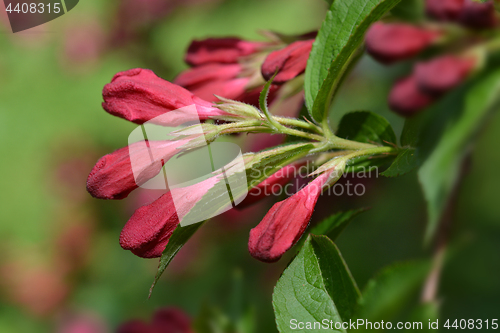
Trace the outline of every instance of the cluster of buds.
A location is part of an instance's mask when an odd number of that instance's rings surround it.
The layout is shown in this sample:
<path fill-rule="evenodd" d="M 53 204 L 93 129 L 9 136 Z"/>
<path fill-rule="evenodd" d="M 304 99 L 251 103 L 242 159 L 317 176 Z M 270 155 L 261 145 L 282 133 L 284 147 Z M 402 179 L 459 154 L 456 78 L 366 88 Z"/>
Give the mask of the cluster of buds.
<path fill-rule="evenodd" d="M 414 115 L 433 103 L 450 90 L 458 86 L 468 78 L 481 66 L 484 48 L 480 47 L 488 44 L 489 39 L 484 35 L 483 30 L 496 28 L 499 20 L 492 0 L 482 3 L 471 0 L 425 0 L 426 12 L 428 16 L 438 22 L 427 22 L 418 26 L 402 23 L 386 23 L 378 22 L 371 27 L 366 36 L 366 50 L 375 59 L 384 64 L 390 64 L 413 58 L 432 46 L 447 50 L 455 50 L 416 63 L 411 74 L 395 83 L 389 95 L 389 105 L 392 110 L 406 117 Z M 453 27 L 450 22 L 460 25 L 461 28 Z"/>
<path fill-rule="evenodd" d="M 220 185 L 226 190 L 226 177 L 238 173 L 251 174 L 253 169 L 270 163 L 262 176 L 250 179 L 245 185 L 249 196 L 240 205 L 247 206 L 265 197 L 263 189 L 286 183 L 292 179 L 297 168 L 312 161 L 315 179 L 287 199 L 276 204 L 250 234 L 249 247 L 250 254 L 257 259 L 266 262 L 275 262 L 300 239 L 309 224 L 317 200 L 323 190 L 333 185 L 342 175 L 350 158 L 356 158 L 361 150 L 363 155 L 390 153 L 394 148 L 339 139 L 330 140 L 334 133 L 324 134 L 325 129 L 305 120 L 277 116 L 270 113 L 266 103 L 270 93 L 283 89 L 285 83 L 300 76 L 304 73 L 315 35 L 312 33 L 293 37 L 276 35 L 272 42 L 252 42 L 234 38 L 212 39 L 192 42 L 188 50 L 185 61 L 193 67 L 181 74 L 172 83 L 158 77 L 150 70 L 134 69 L 118 73 L 103 89 L 103 107 L 108 113 L 140 125 L 150 121 L 162 126 L 176 127 L 193 121 L 201 121 L 201 124 L 170 132 L 172 139 L 155 141 L 146 139 L 129 145 L 101 158 L 90 173 L 87 182 L 87 189 L 92 196 L 103 199 L 124 199 L 134 190 L 160 173 L 165 163 L 172 158 L 209 144 L 221 135 L 237 133 L 262 133 L 281 134 L 299 138 L 303 141 L 243 155 L 244 166 L 240 169 L 231 163 L 214 172 L 205 180 L 188 186 L 168 189 L 153 202 L 137 209 L 123 228 L 120 237 L 120 245 L 140 257 L 153 258 L 161 256 L 173 233 L 186 216 L 200 207 L 213 206 L 203 201 Z M 336 153 L 333 163 L 324 157 L 333 149 L 345 149 L 345 152 Z M 274 83 L 265 80 L 274 76 Z M 263 89 L 262 99 L 257 99 Z"/>
<path fill-rule="evenodd" d="M 273 100 L 281 84 L 285 83 L 304 73 L 314 38 L 315 33 L 289 37 L 289 44 L 276 34 L 273 41 L 267 42 L 248 41 L 237 38 L 212 38 L 192 42 L 187 51 L 185 61 L 192 67 L 183 72 L 175 79 L 174 83 L 187 89 L 198 97 L 211 102 L 217 101 L 221 97 L 246 103 L 251 105 L 258 106 L 259 95 L 265 83 L 278 71 L 270 90 L 269 103 Z"/>

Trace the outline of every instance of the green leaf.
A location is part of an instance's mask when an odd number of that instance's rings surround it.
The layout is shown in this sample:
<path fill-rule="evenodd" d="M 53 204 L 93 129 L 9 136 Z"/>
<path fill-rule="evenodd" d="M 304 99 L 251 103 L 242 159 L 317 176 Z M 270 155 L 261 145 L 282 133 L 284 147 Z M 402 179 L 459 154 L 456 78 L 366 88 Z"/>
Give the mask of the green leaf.
<path fill-rule="evenodd" d="M 179 226 L 175 229 L 168 242 L 166 247 L 161 256 L 158 269 L 153 283 L 150 289 L 149 293 L 149 297 L 151 297 L 152 292 L 155 286 L 163 273 L 172 260 L 178 252 L 183 246 L 192 236 L 204 223 L 205 222 L 193 224 L 183 227 Z"/>
<path fill-rule="evenodd" d="M 397 138 L 390 124 L 385 118 L 370 111 L 358 111 L 354 112 L 348 113 L 342 117 L 337 134 L 338 137 L 360 142 L 372 143 L 376 143 L 393 146 L 397 143 Z"/>
<path fill-rule="evenodd" d="M 319 322 L 326 320 L 340 323 L 351 318 L 355 310 L 359 296 L 359 291 L 338 249 L 332 241 L 325 236 L 318 236 L 310 235 L 299 253 L 286 269 L 275 287 L 273 295 L 273 304 L 279 332 L 296 332 L 291 325 L 291 320 L 297 320 L 297 322 Z M 320 331 L 307 329 L 304 331 Z"/>
<path fill-rule="evenodd" d="M 420 22 L 426 18 L 425 14 L 424 1 L 420 0 L 406 0 L 402 1 L 391 10 L 391 14 L 398 18 L 405 21 L 416 22 Z"/>
<path fill-rule="evenodd" d="M 395 177 L 403 175 L 410 172 L 415 169 L 419 165 L 417 156 L 416 149 L 412 148 L 405 148 L 399 152 L 396 158 L 392 164 L 388 169 L 380 174 L 386 177 Z"/>
<path fill-rule="evenodd" d="M 305 90 L 306 104 L 313 119 L 318 122 L 322 122 L 327 116 L 332 98 L 337 89 L 342 78 L 354 56 L 356 49 L 362 44 L 365 33 L 371 24 L 377 20 L 401 0 L 335 0 L 331 6 L 328 12 L 312 48 L 305 73 Z"/>
<path fill-rule="evenodd" d="M 396 156 L 392 155 L 381 155 L 376 157 L 370 156 L 366 156 L 355 159 L 349 161 L 345 170 L 344 175 L 349 173 L 353 173 L 357 177 L 361 178 L 366 177 L 378 177 L 379 169 L 385 169 L 389 167 Z M 375 174 L 375 176 L 372 175 Z"/>
<path fill-rule="evenodd" d="M 400 140 L 402 148 L 403 147 L 413 148 L 417 147 L 418 143 L 419 136 L 421 132 L 424 121 L 428 119 L 426 114 L 418 114 L 417 116 L 410 118 L 405 121 Z"/>
<path fill-rule="evenodd" d="M 414 309 L 410 315 L 409 320 L 411 322 L 420 322 L 423 324 L 421 329 L 412 329 L 406 331 L 408 332 L 436 332 L 436 329 L 429 328 L 429 321 L 434 322 L 439 319 L 439 304 L 436 302 L 427 302 L 429 303 L 420 304 Z"/>
<path fill-rule="evenodd" d="M 316 235 L 324 235 L 328 236 L 331 240 L 335 241 L 348 224 L 358 215 L 368 209 L 363 208 L 362 209 L 352 210 L 344 212 L 340 212 L 333 215 L 325 219 L 312 228 L 309 233 Z"/>
<path fill-rule="evenodd" d="M 382 270 L 376 277 L 369 281 L 362 294 L 362 299 L 356 317 L 362 319 L 371 321 L 390 320 L 394 318 L 403 311 L 419 288 L 422 284 L 430 268 L 429 262 L 425 261 L 417 261 L 415 262 L 410 262 L 394 264 Z"/>
<path fill-rule="evenodd" d="M 463 108 L 463 112 L 458 119 L 448 124 L 439 142 L 419 171 L 419 178 L 428 206 L 428 212 L 429 220 L 425 238 L 428 243 L 435 234 L 440 219 L 459 178 L 463 160 L 467 153 L 475 135 L 488 114 L 498 105 L 500 93 L 500 70 L 497 70 L 472 86 L 465 94 L 465 104 Z"/>

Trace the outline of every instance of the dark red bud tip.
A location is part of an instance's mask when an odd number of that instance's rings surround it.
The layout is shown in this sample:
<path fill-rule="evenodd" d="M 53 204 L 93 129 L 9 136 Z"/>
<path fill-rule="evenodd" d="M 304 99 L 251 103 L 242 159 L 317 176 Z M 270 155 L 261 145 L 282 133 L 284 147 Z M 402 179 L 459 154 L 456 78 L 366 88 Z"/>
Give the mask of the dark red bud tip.
<path fill-rule="evenodd" d="M 366 35 L 366 48 L 368 53 L 381 63 L 388 64 L 407 59 L 412 58 L 428 46 L 439 37 L 439 32 L 427 30 L 410 25 L 404 24 L 386 24 L 378 22 L 371 27 Z"/>
<path fill-rule="evenodd" d="M 218 176 L 214 176 L 203 181 L 189 186 L 175 189 L 163 195 L 152 203 L 144 206 L 136 210 L 124 227 L 120 236 L 120 244 L 124 249 L 129 250 L 137 256 L 145 258 L 151 258 L 160 257 L 166 246 L 170 237 L 179 223 L 179 219 L 186 215 L 205 195 L 209 189 L 213 187 L 219 180 Z"/>
<path fill-rule="evenodd" d="M 103 92 L 103 97 L 104 101 L 102 105 L 105 110 L 111 114 L 125 119 L 138 124 L 142 124 L 167 112 L 181 108 L 186 106 L 195 104 L 193 100 L 193 94 L 187 90 L 177 85 L 171 83 L 158 77 L 150 70 L 138 68 L 119 73 L 114 76 L 111 82 L 104 87 Z"/>
<path fill-rule="evenodd" d="M 128 147 L 124 147 L 110 154 L 103 156 L 96 164 L 90 173 L 87 180 L 87 190 L 94 198 L 115 200 L 124 198 L 137 187 L 133 174 L 130 160 Z"/>
<path fill-rule="evenodd" d="M 474 29 L 488 29 L 497 26 L 498 22 L 494 5 L 493 1 L 488 1 L 484 3 L 479 3 L 475 1 L 469 0 L 464 0 L 464 5 L 462 10 L 458 18 L 459 22 L 465 26 Z"/>
<path fill-rule="evenodd" d="M 236 38 L 211 38 L 199 41 L 193 41 L 189 47 L 186 55 L 185 60 L 189 65 L 194 66 L 210 63 L 236 63 L 240 57 L 246 56 L 257 52 L 268 45 L 266 43 L 246 41 Z"/>
<path fill-rule="evenodd" d="M 464 0 L 426 0 L 426 11 L 429 16 L 441 21 L 452 21 L 457 19 L 461 12 L 464 4 Z"/>
<path fill-rule="evenodd" d="M 92 170 L 87 180 L 87 191 L 94 197 L 102 199 L 122 199 L 128 196 L 129 193 L 144 183 L 157 175 L 160 171 L 164 162 L 168 161 L 170 158 L 180 152 L 177 148 L 188 142 L 190 138 L 174 141 L 139 141 L 102 157 L 96 164 Z"/>
<path fill-rule="evenodd" d="M 143 258 L 153 258 L 160 257 L 169 239 L 179 222 L 176 211 L 170 192 L 168 192 L 149 205 L 146 205 L 136 210 L 124 227 L 120 235 L 120 244 L 123 249 L 129 250 L 136 255 Z"/>
<path fill-rule="evenodd" d="M 270 80 L 277 70 L 278 72 L 273 81 L 275 83 L 284 83 L 296 77 L 304 72 L 307 65 L 307 61 L 314 41 L 312 38 L 311 40 L 297 41 L 280 50 L 272 52 L 268 55 L 263 64 L 261 69 L 262 75 L 266 81 Z"/>
<path fill-rule="evenodd" d="M 428 94 L 435 96 L 439 96 L 457 86 L 465 80 L 473 68 L 476 62 L 474 58 L 462 58 L 451 56 L 443 56 L 424 63 L 420 63 L 416 65 L 415 72 L 416 81 L 419 89 Z"/>
<path fill-rule="evenodd" d="M 397 82 L 392 89 L 389 95 L 389 105 L 392 110 L 405 117 L 409 117 L 417 113 L 433 103 L 435 99 L 431 96 L 422 92 L 419 90 L 414 76 L 410 76 Z"/>

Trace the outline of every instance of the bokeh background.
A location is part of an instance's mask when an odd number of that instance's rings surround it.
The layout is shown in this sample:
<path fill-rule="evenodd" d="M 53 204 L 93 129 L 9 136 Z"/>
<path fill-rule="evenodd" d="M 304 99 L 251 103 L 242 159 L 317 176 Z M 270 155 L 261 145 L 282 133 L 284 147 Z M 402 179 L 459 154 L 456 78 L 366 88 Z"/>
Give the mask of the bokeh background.
<path fill-rule="evenodd" d="M 82 0 L 75 9 L 57 20 L 17 34 L 11 33 L 2 3 L 0 7 L 0 185 L 0 332 L 109 332 L 125 321 L 135 318 L 148 320 L 156 308 L 176 306 L 195 318 L 208 308 L 231 320 L 244 317 L 254 325 L 255 332 L 276 332 L 271 297 L 273 286 L 290 259 L 289 255 L 276 264 L 263 264 L 251 258 L 247 250 L 248 233 L 260 220 L 275 200 L 271 199 L 240 212 L 229 212 L 205 225 L 181 251 L 167 270 L 148 301 L 147 295 L 159 261 L 141 259 L 119 247 L 118 238 L 121 228 L 141 201 L 141 192 L 119 202 L 96 201 L 86 193 L 85 182 L 89 171 L 100 156 L 126 145 L 128 136 L 135 125 L 107 114 L 100 106 L 102 87 L 119 71 L 137 67 L 149 68 L 168 81 L 187 68 L 182 59 L 191 40 L 214 36 L 239 36 L 247 39 L 262 40 L 259 30 L 267 29 L 289 34 L 301 34 L 318 28 L 326 11 L 326 2 L 319 0 L 179 0 L 151 1 L 132 0 L 112 1 Z M 480 133 L 472 159 L 472 163 L 461 190 L 452 232 L 451 252 L 445 267 L 439 293 L 442 303 L 442 318 L 495 318 L 500 312 L 500 207 L 497 193 L 500 186 L 498 143 L 500 135 L 500 116 L 495 114 Z M 335 212 L 353 208 L 372 207 L 351 224 L 337 242 L 360 288 L 381 268 L 395 261 L 425 257 L 430 254 L 422 242 L 426 219 L 426 209 L 416 172 L 395 179 L 372 179 L 367 184 L 367 193 L 361 197 L 322 197 L 312 223 Z M 386 100 L 391 84 L 408 69 L 406 64 L 384 68 L 365 56 L 344 86 L 332 112 L 333 125 L 346 111 L 372 110 L 388 118 L 398 133 L 404 120 L 388 110 Z"/>

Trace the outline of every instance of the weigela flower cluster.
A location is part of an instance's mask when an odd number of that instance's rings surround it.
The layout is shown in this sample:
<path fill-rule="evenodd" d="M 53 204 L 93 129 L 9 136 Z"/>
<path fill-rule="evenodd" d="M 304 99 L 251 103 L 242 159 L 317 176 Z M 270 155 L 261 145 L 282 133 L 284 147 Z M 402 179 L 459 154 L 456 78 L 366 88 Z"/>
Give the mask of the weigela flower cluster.
<path fill-rule="evenodd" d="M 122 199 L 160 173 L 165 163 L 174 157 L 209 144 L 222 135 L 241 133 L 261 133 L 282 134 L 302 140 L 243 155 L 245 173 L 267 164 L 268 173 L 259 178 L 250 178 L 248 182 L 249 195 L 240 205 L 247 206 L 262 199 L 272 186 L 285 184 L 292 179 L 295 170 L 306 162 L 312 162 L 315 179 L 291 196 L 273 206 L 256 227 L 251 230 L 248 246 L 251 256 L 265 262 L 275 262 L 298 241 L 307 228 L 317 201 L 323 190 L 333 185 L 342 175 L 350 159 L 368 155 L 397 154 L 397 148 L 379 143 L 362 143 L 336 137 L 326 123 L 320 126 L 309 120 L 276 116 L 270 110 L 274 104 L 282 104 L 293 92 L 303 99 L 302 87 L 303 77 L 316 34 L 312 33 L 296 36 L 268 33 L 269 41 L 261 42 L 230 38 L 212 38 L 191 42 L 184 60 L 191 67 L 179 75 L 172 83 L 156 76 L 151 70 L 138 68 L 118 73 L 103 89 L 103 108 L 109 113 L 139 125 L 151 121 L 159 125 L 174 127 L 195 121 L 202 121 L 203 134 L 189 127 L 173 132 L 174 139 L 136 142 L 103 157 L 97 163 L 88 177 L 87 188 L 92 196 L 103 199 Z M 468 0 L 427 0 L 426 5 L 427 13 L 432 20 L 413 25 L 395 22 L 374 24 L 366 34 L 366 51 L 385 65 L 409 59 L 433 49 L 426 58 L 415 65 L 411 74 L 395 84 L 389 96 L 389 106 L 403 116 L 410 116 L 425 108 L 472 75 L 481 64 L 483 55 L 499 43 L 488 44 L 489 35 L 483 31 L 497 27 L 497 18 L 492 2 L 478 3 Z M 185 187 L 172 189 L 153 202 L 137 209 L 123 228 L 119 245 L 139 256 L 146 258 L 160 257 L 183 217 L 200 206 L 200 202 L 211 196 L 215 187 L 225 181 L 223 173 L 215 171 L 207 180 Z M 223 167 L 227 171 L 234 167 L 230 164 Z"/>
<path fill-rule="evenodd" d="M 201 134 L 190 134 L 189 130 L 181 131 L 178 139 L 167 141 L 151 141 L 134 143 L 105 156 L 98 161 L 88 177 L 87 188 L 92 196 L 103 199 L 123 199 L 140 186 L 157 175 L 168 160 L 175 156 L 213 140 L 219 135 L 241 132 L 273 133 L 276 129 L 257 108 L 260 93 L 268 79 L 277 73 L 269 90 L 268 103 L 283 85 L 304 73 L 315 34 L 312 33 L 288 38 L 292 40 L 288 43 L 280 41 L 260 42 L 247 41 L 236 38 L 209 39 L 192 42 L 188 49 L 185 60 L 192 67 L 179 75 L 172 83 L 158 77 L 150 70 L 137 68 L 118 73 L 103 89 L 103 108 L 109 113 L 137 124 L 143 124 L 153 119 L 160 125 L 175 127 L 196 120 L 209 121 L 202 125 L 205 131 L 203 140 L 198 140 Z M 215 175 L 204 181 L 187 187 L 174 189 L 164 194 L 155 201 L 136 210 L 124 227 L 120 236 L 120 246 L 141 257 L 150 258 L 160 257 L 172 234 L 179 224 L 179 217 L 190 211 L 221 179 L 220 175 Z M 257 259 L 268 262 L 276 261 L 301 238 L 310 220 L 316 202 L 324 187 L 331 183 L 332 171 L 328 170 L 290 198 L 274 205 L 258 226 L 250 232 L 249 251 Z M 301 165 L 300 156 L 295 160 L 291 159 L 280 172 L 268 174 L 260 183 L 254 184 L 242 206 L 247 206 L 265 197 L 263 189 L 288 182 L 294 175 L 294 170 Z M 321 133 L 321 128 L 308 122 L 276 117 L 279 126 L 293 134 L 315 137 L 314 131 Z M 245 159 L 249 163 L 281 152 L 279 147 L 273 150 L 245 155 Z M 304 132 L 296 130 L 296 126 L 314 129 Z M 173 194 L 183 199 L 174 205 Z M 155 149 L 154 159 L 150 158 L 149 149 Z M 222 121 L 222 125 L 213 124 L 213 120 Z M 312 143 L 311 148 L 317 147 L 317 143 Z M 282 149 L 292 149 L 293 145 Z"/>

